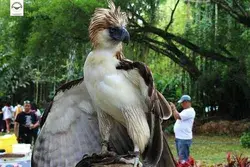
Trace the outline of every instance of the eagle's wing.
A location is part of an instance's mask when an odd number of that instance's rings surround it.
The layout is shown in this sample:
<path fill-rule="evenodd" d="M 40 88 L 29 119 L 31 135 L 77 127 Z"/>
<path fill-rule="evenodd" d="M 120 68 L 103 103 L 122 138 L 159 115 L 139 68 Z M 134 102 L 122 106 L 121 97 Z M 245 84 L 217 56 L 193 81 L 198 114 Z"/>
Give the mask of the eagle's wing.
<path fill-rule="evenodd" d="M 141 62 L 133 62 L 127 59 L 122 59 L 119 64 L 116 68 L 119 70 L 123 70 L 124 74 L 134 85 L 140 89 L 142 95 L 149 106 L 149 108 L 152 108 L 154 104 L 155 100 L 158 100 L 161 108 L 160 113 L 158 113 L 163 120 L 166 120 L 171 117 L 172 113 L 171 107 L 162 94 L 155 89 L 154 84 L 153 77 L 151 72 L 147 65 Z"/>
<path fill-rule="evenodd" d="M 90 154 L 101 150 L 100 143 L 100 138 L 98 128 L 97 120 L 94 114 L 94 109 L 82 78 L 82 80 L 72 82 L 65 85 L 59 90 L 54 98 L 53 102 L 50 107 L 45 113 L 41 122 L 43 126 L 35 144 L 33 153 L 32 158 L 32 167 L 38 167 L 42 166 L 51 167 L 60 166 L 64 167 L 68 166 L 72 166 L 76 164 L 82 158 L 83 154 Z M 46 116 L 46 122 L 44 120 Z"/>
<path fill-rule="evenodd" d="M 32 158 L 32 167 L 71 167 L 75 166 L 82 158 L 86 154 L 99 153 L 101 150 L 101 142 L 97 118 L 88 92 L 82 78 L 68 83 L 64 85 L 59 89 L 50 106 L 43 115 L 41 122 L 42 127 L 33 149 Z M 116 122 L 111 137 L 111 144 L 114 150 L 115 151 L 121 154 L 127 153 L 132 147 L 132 143 L 129 138 L 126 130 L 123 126 Z"/>
<path fill-rule="evenodd" d="M 154 86 L 154 83 L 151 71 L 144 63 L 138 62 L 133 62 L 129 60 L 124 59 L 116 66 L 117 70 L 123 70 L 124 75 L 130 80 L 130 82 L 140 89 L 141 93 L 145 100 L 148 105 L 149 111 L 147 114 L 148 123 L 150 128 L 150 138 L 148 146 L 144 154 L 144 163 L 143 161 L 144 166 L 154 166 L 163 167 L 167 166 L 169 167 L 176 166 L 173 156 L 170 150 L 166 139 L 163 133 L 162 126 L 162 121 L 167 120 L 171 116 L 172 112 L 169 104 L 160 92 L 158 92 Z"/>

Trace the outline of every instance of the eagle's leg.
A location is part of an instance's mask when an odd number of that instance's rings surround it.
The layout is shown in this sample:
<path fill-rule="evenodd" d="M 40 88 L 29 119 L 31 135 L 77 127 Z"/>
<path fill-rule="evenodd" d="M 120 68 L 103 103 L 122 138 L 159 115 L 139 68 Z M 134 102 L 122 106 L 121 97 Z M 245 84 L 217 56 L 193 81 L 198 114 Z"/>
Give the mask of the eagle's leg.
<path fill-rule="evenodd" d="M 123 109 L 123 114 L 125 119 L 126 125 L 127 130 L 129 135 L 133 142 L 134 146 L 134 152 L 135 158 L 127 160 L 128 159 L 123 159 L 122 161 L 126 163 L 134 164 L 134 167 L 141 166 L 142 164 L 139 160 L 141 152 L 142 153 L 143 153 L 149 141 L 150 135 L 150 131 L 148 123 L 144 111 L 140 108 L 132 107 L 128 107 L 130 108 Z"/>
<path fill-rule="evenodd" d="M 140 155 L 139 148 L 136 144 L 134 148 L 134 153 L 132 153 L 134 156 L 134 158 L 130 159 L 121 158 L 120 161 L 125 163 L 128 164 L 133 164 L 133 167 L 139 167 L 137 166 L 141 167 L 144 165 L 140 162 L 139 157 L 140 159 Z"/>
<path fill-rule="evenodd" d="M 134 155 L 135 153 L 134 164 L 133 162 L 134 166 L 135 167 L 137 167 L 139 164 L 139 167 L 143 166 L 142 165 L 142 164 L 139 159 L 140 157 L 140 151 L 138 145 L 135 145 L 134 148 Z"/>
<path fill-rule="evenodd" d="M 111 130 L 113 126 L 112 119 L 114 119 L 99 108 L 97 110 L 97 114 L 99 126 L 100 133 L 102 140 L 102 144 L 101 142 L 102 146 L 101 153 L 99 154 L 104 155 L 110 155 L 115 156 L 115 153 L 108 150 L 108 147 L 110 135 L 110 130 Z"/>

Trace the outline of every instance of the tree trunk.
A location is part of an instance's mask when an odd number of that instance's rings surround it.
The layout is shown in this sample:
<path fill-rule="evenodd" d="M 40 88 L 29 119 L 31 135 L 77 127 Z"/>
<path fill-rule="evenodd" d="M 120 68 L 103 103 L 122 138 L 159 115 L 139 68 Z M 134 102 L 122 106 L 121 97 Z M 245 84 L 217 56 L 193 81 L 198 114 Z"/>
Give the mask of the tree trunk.
<path fill-rule="evenodd" d="M 214 10 L 215 14 L 215 18 L 214 29 L 214 45 L 216 46 L 217 45 L 217 41 L 218 27 L 218 6 L 216 3 L 214 9 L 215 7 L 215 12 Z"/>
<path fill-rule="evenodd" d="M 41 100 L 42 102 L 43 94 L 43 85 L 44 84 L 40 83 L 40 88 L 39 95 L 39 99 L 37 105 Z"/>
<path fill-rule="evenodd" d="M 35 97 L 34 95 L 35 99 L 35 103 L 37 104 L 38 98 L 39 84 L 38 81 L 35 81 L 35 89 L 34 93 Z"/>

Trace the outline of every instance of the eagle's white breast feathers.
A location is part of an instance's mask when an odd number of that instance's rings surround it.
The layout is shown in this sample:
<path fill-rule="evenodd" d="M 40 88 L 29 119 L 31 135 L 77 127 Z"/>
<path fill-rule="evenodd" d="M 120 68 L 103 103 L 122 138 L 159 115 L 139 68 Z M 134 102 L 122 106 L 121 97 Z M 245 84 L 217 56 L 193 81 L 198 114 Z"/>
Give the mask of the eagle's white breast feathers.
<path fill-rule="evenodd" d="M 134 140 L 141 140 L 137 142 L 142 144 L 141 149 L 143 150 L 148 140 L 150 134 L 148 125 L 146 121 L 145 111 L 148 109 L 145 103 L 145 98 L 142 93 L 139 87 L 138 83 L 133 83 L 133 77 L 139 77 L 138 74 L 129 72 L 122 70 L 117 70 L 116 67 L 119 63 L 119 60 L 115 58 L 114 53 L 109 50 L 95 50 L 89 54 L 85 62 L 84 69 L 84 74 L 86 86 L 92 99 L 95 104 L 105 112 L 111 116 L 116 120 L 120 122 L 128 128 L 136 128 L 141 129 L 142 137 Z M 134 123 L 133 127 L 128 126 L 126 120 L 131 118 L 125 114 L 124 114 L 123 110 L 128 110 L 128 112 L 133 113 L 138 116 L 139 121 L 135 119 L 132 121 L 141 122 L 137 125 L 141 127 L 134 127 L 138 124 Z M 138 78 L 134 78 L 134 80 L 138 80 Z"/>

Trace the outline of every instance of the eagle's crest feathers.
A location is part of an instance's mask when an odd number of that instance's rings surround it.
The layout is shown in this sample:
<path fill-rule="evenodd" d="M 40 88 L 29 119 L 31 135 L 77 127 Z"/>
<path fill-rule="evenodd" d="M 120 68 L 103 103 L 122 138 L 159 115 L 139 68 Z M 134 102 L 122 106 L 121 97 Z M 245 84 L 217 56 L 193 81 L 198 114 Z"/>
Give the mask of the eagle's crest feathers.
<path fill-rule="evenodd" d="M 99 32 L 110 27 L 119 27 L 123 26 L 125 27 L 127 23 L 127 18 L 126 13 L 121 11 L 120 7 L 116 7 L 114 3 L 110 0 L 108 0 L 109 9 L 103 8 L 97 8 L 94 13 L 91 20 L 89 28 L 89 36 L 92 43 L 95 48 L 99 43 L 98 42 L 98 32 Z"/>

